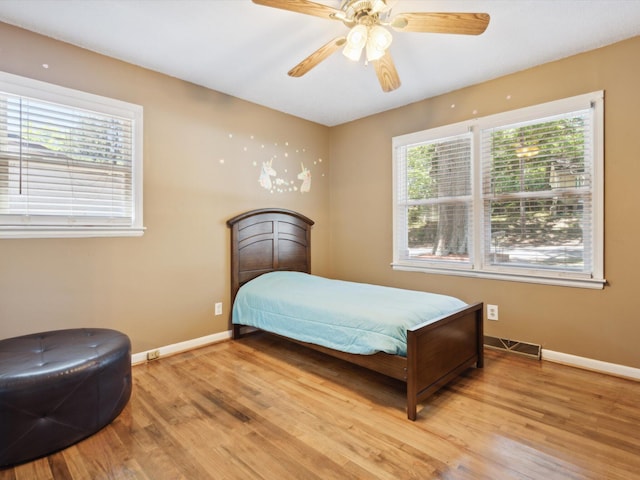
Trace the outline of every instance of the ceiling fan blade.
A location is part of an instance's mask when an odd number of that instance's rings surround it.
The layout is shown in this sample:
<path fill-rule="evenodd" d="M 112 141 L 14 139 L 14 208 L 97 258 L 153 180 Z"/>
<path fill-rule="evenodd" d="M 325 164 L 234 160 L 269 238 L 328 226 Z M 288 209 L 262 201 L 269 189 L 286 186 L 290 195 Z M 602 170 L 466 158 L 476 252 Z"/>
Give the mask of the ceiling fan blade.
<path fill-rule="evenodd" d="M 490 17 L 487 13 L 427 13 L 418 12 L 414 13 L 400 13 L 391 20 L 390 25 L 393 29 L 400 31 L 407 32 L 446 33 L 455 34 L 478 35 L 485 31 L 489 23 Z"/>
<path fill-rule="evenodd" d="M 306 0 L 251 0 L 256 4 L 295 12 L 305 14 L 317 16 L 325 18 L 334 19 L 336 14 L 339 15 L 343 14 L 342 10 L 331 7 Z"/>
<path fill-rule="evenodd" d="M 387 50 L 384 56 L 377 60 L 371 62 L 374 66 L 379 82 L 384 92 L 390 92 L 400 87 L 401 83 L 396 69 L 390 53 Z"/>
<path fill-rule="evenodd" d="M 346 37 L 338 37 L 325 44 L 302 61 L 288 72 L 288 75 L 294 77 L 301 77 L 321 62 L 327 58 L 346 43 Z"/>

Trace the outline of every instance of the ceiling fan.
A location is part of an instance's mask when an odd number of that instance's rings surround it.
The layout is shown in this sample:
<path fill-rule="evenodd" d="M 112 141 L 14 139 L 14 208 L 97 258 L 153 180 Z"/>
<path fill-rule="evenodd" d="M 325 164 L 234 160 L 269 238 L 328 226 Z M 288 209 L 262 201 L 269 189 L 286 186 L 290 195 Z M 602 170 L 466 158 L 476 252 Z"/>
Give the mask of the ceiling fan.
<path fill-rule="evenodd" d="M 359 61 L 364 50 L 366 63 L 372 63 L 383 91 L 388 92 L 395 90 L 400 86 L 400 79 L 388 48 L 392 41 L 392 36 L 387 27 L 400 32 L 417 32 L 479 35 L 486 30 L 490 17 L 485 13 L 433 13 L 425 12 L 403 13 L 392 16 L 391 9 L 398 0 L 343 0 L 340 9 L 306 0 L 252 0 L 256 4 L 341 21 L 350 29 L 347 35 L 335 38 L 318 49 L 289 71 L 288 75 L 294 77 L 302 76 L 339 49 L 343 48 L 343 54 L 351 60 Z"/>

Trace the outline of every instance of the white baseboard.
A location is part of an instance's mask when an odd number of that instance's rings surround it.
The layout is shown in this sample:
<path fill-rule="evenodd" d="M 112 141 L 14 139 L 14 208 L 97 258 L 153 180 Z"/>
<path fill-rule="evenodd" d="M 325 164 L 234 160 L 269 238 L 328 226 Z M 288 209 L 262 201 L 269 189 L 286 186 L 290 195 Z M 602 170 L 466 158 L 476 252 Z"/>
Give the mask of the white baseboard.
<path fill-rule="evenodd" d="M 550 350 L 541 349 L 541 358 L 544 360 L 567 365 L 635 380 L 640 380 L 640 369 L 601 361 Z M 147 361 L 147 354 L 152 351 L 159 350 L 161 357 L 175 354 L 198 348 L 223 341 L 231 338 L 232 334 L 231 330 L 193 339 L 175 344 L 169 345 L 146 351 L 132 354 L 132 365 L 143 363 Z"/>
<path fill-rule="evenodd" d="M 182 342 L 157 348 L 150 350 L 133 354 L 132 355 L 132 365 L 143 363 L 147 361 L 147 353 L 158 350 L 160 354 L 159 359 L 164 356 L 176 354 L 215 343 L 217 343 L 231 338 L 232 334 L 231 330 L 197 338 Z"/>
<path fill-rule="evenodd" d="M 594 371 L 636 380 L 640 380 L 640 369 L 617 364 L 610 363 L 592 359 L 554 351 L 542 349 L 541 353 L 542 359 L 553 362 Z"/>

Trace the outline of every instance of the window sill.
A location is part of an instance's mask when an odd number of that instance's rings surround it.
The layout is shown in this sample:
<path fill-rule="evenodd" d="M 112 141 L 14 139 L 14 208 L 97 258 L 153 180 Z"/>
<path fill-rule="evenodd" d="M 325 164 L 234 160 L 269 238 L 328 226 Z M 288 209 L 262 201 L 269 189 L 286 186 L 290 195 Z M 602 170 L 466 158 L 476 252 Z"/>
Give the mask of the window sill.
<path fill-rule="evenodd" d="M 0 230 L 0 239 L 18 239 L 41 238 L 85 238 L 108 237 L 141 237 L 144 233 L 146 227 L 116 228 L 88 227 L 75 227 L 71 228 L 57 227 L 32 227 L 28 228 L 22 227 L 2 227 Z"/>
<path fill-rule="evenodd" d="M 481 271 L 463 269 L 456 269 L 436 268 L 404 264 L 400 263 L 392 263 L 391 265 L 394 270 L 403 271 L 411 271 L 431 274 L 450 275 L 476 278 L 518 282 L 538 284 L 591 289 L 603 289 L 607 282 L 605 279 L 581 278 L 562 276 L 550 276 L 536 275 L 514 274 L 501 272 Z"/>

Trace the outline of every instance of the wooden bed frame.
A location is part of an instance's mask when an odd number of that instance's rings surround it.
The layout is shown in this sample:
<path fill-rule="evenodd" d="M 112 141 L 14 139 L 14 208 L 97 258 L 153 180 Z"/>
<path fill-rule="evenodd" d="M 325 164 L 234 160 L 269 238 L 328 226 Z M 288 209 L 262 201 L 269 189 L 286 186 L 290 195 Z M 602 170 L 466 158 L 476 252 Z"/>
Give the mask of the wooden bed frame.
<path fill-rule="evenodd" d="M 433 322 L 416 326 L 407 331 L 407 358 L 382 352 L 371 355 L 350 354 L 303 342 L 296 342 L 324 353 L 353 363 L 405 382 L 407 386 L 407 411 L 409 420 L 415 420 L 417 415 L 417 405 L 447 383 L 474 365 L 479 368 L 483 367 L 483 303 L 477 303 L 456 311 Z M 310 239 L 312 220 L 294 211 L 272 208 L 249 211 L 228 220 L 227 224 L 231 229 L 231 305 L 240 286 L 263 273 L 280 270 L 298 271 L 311 273 Z M 241 326 L 232 324 L 234 340 L 242 337 Z"/>

